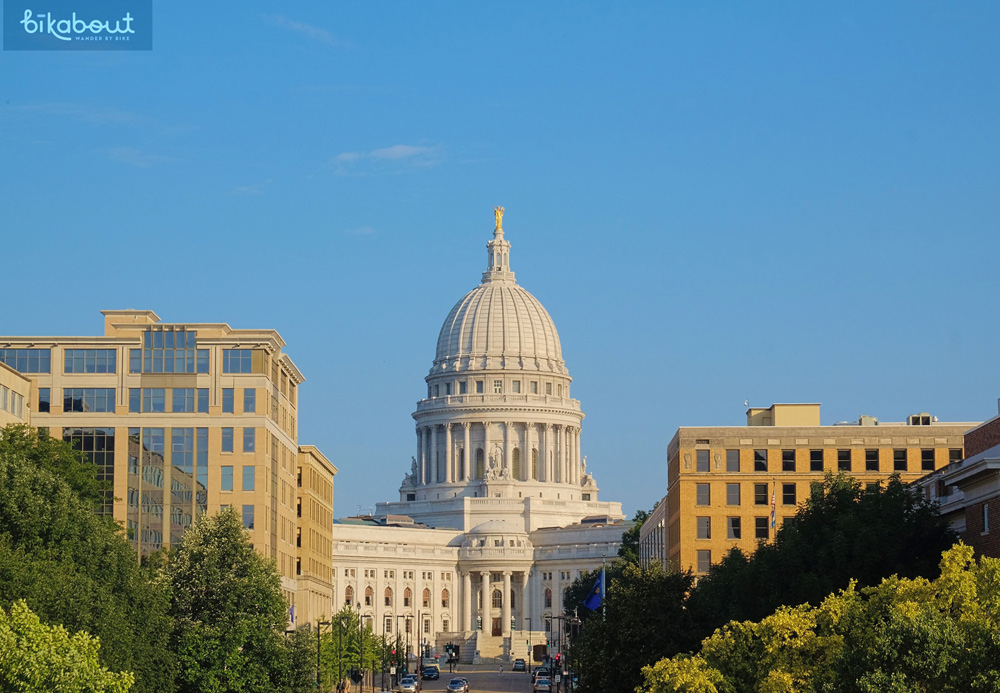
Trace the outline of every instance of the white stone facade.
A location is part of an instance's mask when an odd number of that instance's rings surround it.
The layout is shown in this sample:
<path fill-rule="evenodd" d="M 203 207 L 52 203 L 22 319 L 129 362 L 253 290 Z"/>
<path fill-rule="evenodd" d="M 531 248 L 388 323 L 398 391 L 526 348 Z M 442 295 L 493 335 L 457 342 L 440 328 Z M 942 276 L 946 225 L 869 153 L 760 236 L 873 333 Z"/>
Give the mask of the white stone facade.
<path fill-rule="evenodd" d="M 435 359 L 426 380 L 427 396 L 416 404 L 416 453 L 395 502 L 379 503 L 374 517 L 334 525 L 334 611 L 348 601 L 390 638 L 410 624 L 410 652 L 423 642 L 439 648 L 448 642 L 463 645 L 462 659 L 479 650 L 483 656 L 526 656 L 528 645 L 546 640 L 547 617 L 562 614 L 562 593 L 582 572 L 599 567 L 604 557 L 615 558 L 626 523 L 619 503 L 598 501 L 598 488 L 580 452 L 581 403 L 570 397 L 571 378 L 563 360 L 556 326 L 542 305 L 516 282 L 510 267 L 510 243 L 506 241 L 498 219 L 481 284 L 464 296 L 449 313 L 439 335 Z"/>

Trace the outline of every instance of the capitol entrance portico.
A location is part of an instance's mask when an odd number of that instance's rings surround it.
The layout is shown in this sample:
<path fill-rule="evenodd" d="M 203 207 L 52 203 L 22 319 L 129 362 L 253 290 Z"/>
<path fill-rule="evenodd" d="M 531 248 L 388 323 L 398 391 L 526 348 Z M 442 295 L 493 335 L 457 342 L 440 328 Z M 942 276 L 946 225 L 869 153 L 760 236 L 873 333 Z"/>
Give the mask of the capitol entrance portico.
<path fill-rule="evenodd" d="M 515 527 L 501 520 L 494 520 L 477 526 L 470 531 L 459 553 L 459 568 L 463 583 L 463 630 L 493 636 L 510 636 L 511 630 L 526 629 L 525 619 L 530 619 L 527 603 L 529 596 L 529 577 L 532 564 L 532 548 L 526 534 Z"/>

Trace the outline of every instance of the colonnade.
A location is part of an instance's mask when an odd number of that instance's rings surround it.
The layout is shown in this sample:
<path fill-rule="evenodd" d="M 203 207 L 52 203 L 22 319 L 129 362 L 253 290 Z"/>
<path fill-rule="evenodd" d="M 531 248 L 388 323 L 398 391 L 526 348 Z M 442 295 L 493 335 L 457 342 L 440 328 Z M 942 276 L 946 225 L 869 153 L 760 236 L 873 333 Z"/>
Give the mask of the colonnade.
<path fill-rule="evenodd" d="M 488 635 L 493 633 L 493 618 L 500 618 L 500 635 L 509 636 L 512 629 L 512 615 L 517 612 L 520 629 L 525 629 L 525 622 L 530 616 L 529 596 L 529 571 L 484 571 L 466 571 L 462 573 L 462 589 L 463 599 L 462 624 L 466 632 L 477 630 Z M 501 604 L 499 608 L 499 617 L 494 615 L 493 593 L 495 589 L 501 591 Z M 517 605 L 511 604 L 512 586 L 516 583 L 518 590 Z M 501 574 L 501 581 L 491 579 L 494 573 Z M 477 597 L 474 609 L 473 596 Z"/>
<path fill-rule="evenodd" d="M 483 470 L 488 468 L 493 449 L 499 445 L 503 453 L 502 461 L 498 460 L 501 468 L 506 470 L 506 478 L 522 481 L 534 480 L 579 485 L 582 475 L 579 444 L 580 427 L 560 424 L 515 422 L 465 422 L 416 426 L 417 440 L 418 485 L 467 482 L 480 478 L 477 473 L 477 452 L 482 450 Z M 520 455 L 520 468 L 516 477 L 512 458 L 516 449 Z"/>

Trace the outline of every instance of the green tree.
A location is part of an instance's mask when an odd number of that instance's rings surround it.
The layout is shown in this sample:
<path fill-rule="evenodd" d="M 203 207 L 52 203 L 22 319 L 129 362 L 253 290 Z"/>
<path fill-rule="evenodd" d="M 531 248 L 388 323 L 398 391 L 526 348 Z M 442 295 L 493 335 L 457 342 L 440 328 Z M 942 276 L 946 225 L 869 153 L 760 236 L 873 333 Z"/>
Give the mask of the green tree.
<path fill-rule="evenodd" d="M 22 599 L 11 605 L 9 613 L 0 607 L 0 690 L 12 693 L 33 693 L 40 690 L 55 693 L 125 693 L 131 689 L 135 677 L 129 672 L 115 673 L 100 665 L 98 657 L 100 641 L 84 632 L 71 635 L 61 626 L 45 626 Z"/>
<path fill-rule="evenodd" d="M 623 533 L 620 547 L 618 553 L 619 558 L 627 562 L 636 563 L 640 563 L 639 542 L 641 528 L 643 524 L 655 510 L 659 503 L 658 500 L 650 511 L 637 510 L 632 522 L 632 526 Z"/>
<path fill-rule="evenodd" d="M 735 548 L 699 582 L 688 601 L 704 636 L 730 620 L 760 620 L 781 605 L 818 604 L 825 596 L 848 585 L 852 579 L 862 586 L 875 584 L 890 574 L 905 576 L 936 575 L 938 558 L 957 538 L 917 488 L 903 484 L 897 475 L 883 483 L 864 485 L 849 476 L 828 474 L 824 481 L 813 485 L 810 495 L 794 517 L 785 521 L 772 543 L 761 543 L 750 558 Z"/>
<path fill-rule="evenodd" d="M 172 551 L 164 573 L 170 589 L 171 609 L 175 622 L 172 641 L 179 665 L 178 680 L 179 690 L 193 693 L 222 693 L 226 691 L 240 691 L 244 693 L 286 690 L 291 686 L 292 670 L 288 647 L 284 642 L 287 606 L 280 589 L 280 580 L 273 562 L 264 558 L 254 550 L 239 516 L 232 507 L 214 516 L 202 516 L 187 530 L 180 545 Z"/>
<path fill-rule="evenodd" d="M 86 482 L 84 470 L 94 471 L 79 459 L 77 453 L 60 442 L 39 438 L 21 426 L 2 430 L 0 449 L 0 607 L 22 599 L 44 622 L 61 624 L 71 631 L 86 631 L 101 639 L 100 661 L 111 670 L 135 672 L 135 690 L 141 693 L 173 691 L 173 661 L 168 642 L 171 626 L 165 592 L 139 564 L 120 528 L 109 518 L 97 517 L 92 509 L 101 489 Z M 68 474 L 72 484 L 61 475 Z"/>
<path fill-rule="evenodd" d="M 633 563 L 609 566 L 604 610 L 589 617 L 572 640 L 569 654 L 571 666 L 579 673 L 581 693 L 600 693 L 632 692 L 641 680 L 641 668 L 666 657 L 689 650 L 697 644 L 684 601 L 694 579 L 689 573 L 665 572 L 657 563 L 645 568 Z"/>
<path fill-rule="evenodd" d="M 960 544 L 942 554 L 938 579 L 887 577 L 879 585 L 858 590 L 853 583 L 839 593 L 828 596 L 819 606 L 782 607 L 759 622 L 731 622 L 706 639 L 697 658 L 678 656 L 643 670 L 644 682 L 638 693 L 661 693 L 667 691 L 795 692 L 846 691 L 865 693 L 925 691 L 958 692 L 997 691 L 1000 685 L 1000 559 L 982 558 L 977 565 L 971 548 Z"/>

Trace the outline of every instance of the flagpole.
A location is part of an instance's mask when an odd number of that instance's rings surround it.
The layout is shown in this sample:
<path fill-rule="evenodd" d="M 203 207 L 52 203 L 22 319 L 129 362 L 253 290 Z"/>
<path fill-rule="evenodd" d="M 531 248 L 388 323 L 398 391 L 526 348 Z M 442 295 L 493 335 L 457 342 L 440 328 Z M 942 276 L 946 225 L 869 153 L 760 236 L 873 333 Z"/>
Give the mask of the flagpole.
<path fill-rule="evenodd" d="M 602 562 L 601 585 L 602 595 L 601 593 L 602 617 L 602 621 L 606 621 L 606 595 L 607 591 L 606 574 L 606 553 L 602 553 Z"/>

